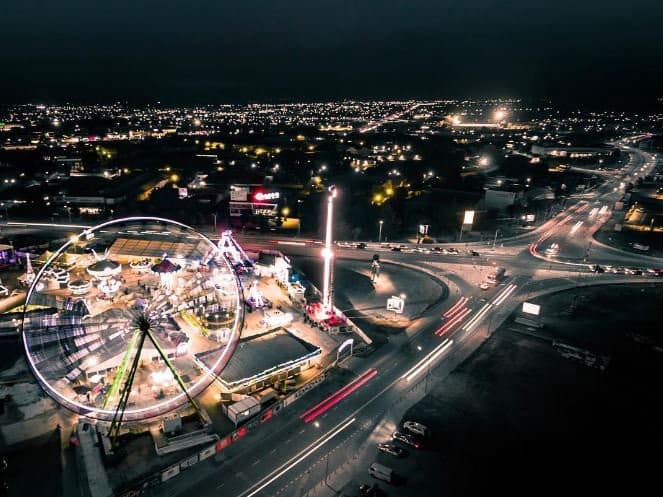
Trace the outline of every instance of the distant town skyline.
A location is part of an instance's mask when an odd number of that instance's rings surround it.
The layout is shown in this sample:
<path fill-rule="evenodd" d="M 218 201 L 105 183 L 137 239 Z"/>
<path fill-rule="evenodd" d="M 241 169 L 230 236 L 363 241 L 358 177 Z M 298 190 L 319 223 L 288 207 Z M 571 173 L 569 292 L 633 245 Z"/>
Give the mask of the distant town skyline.
<path fill-rule="evenodd" d="M 55 4 L 11 0 L 5 3 L 0 18 L 0 66 L 4 75 L 0 83 L 0 102 L 101 102 L 124 100 L 144 103 L 160 101 L 171 104 L 309 100 L 490 97 L 537 98 L 616 105 L 656 103 L 663 68 L 659 63 L 663 36 L 656 22 L 663 10 L 659 1 L 637 0 L 626 7 L 622 2 L 589 0 L 582 3 L 563 1 L 541 3 L 516 0 L 507 4 L 490 0 L 475 0 L 463 3 L 392 0 L 352 2 L 322 0 L 311 5 L 289 0 L 277 3 L 258 0 L 247 2 L 168 1 L 120 2 L 96 7 L 80 0 L 64 0 Z"/>

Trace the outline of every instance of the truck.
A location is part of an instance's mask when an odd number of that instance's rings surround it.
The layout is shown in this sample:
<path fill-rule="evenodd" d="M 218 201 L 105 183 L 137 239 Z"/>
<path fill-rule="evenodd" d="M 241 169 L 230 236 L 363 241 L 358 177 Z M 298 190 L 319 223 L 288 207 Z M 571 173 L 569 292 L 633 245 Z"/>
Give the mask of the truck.
<path fill-rule="evenodd" d="M 375 462 L 370 465 L 368 470 L 368 474 L 373 477 L 384 481 L 390 484 L 393 480 L 393 471 L 392 469 L 381 464 L 376 462 Z"/>
<path fill-rule="evenodd" d="M 494 271 L 487 275 L 486 280 L 488 282 L 495 285 L 500 282 L 505 278 L 505 268 L 503 267 L 497 267 Z"/>

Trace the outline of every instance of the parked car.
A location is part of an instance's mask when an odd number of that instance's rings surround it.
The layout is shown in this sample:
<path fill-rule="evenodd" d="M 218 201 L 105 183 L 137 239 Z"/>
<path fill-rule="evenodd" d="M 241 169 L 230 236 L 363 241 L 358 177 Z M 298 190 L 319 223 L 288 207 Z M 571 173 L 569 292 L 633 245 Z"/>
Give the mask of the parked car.
<path fill-rule="evenodd" d="M 394 474 L 393 469 L 376 462 L 375 462 L 370 465 L 368 471 L 369 475 L 373 477 L 384 481 L 388 483 L 393 483 Z"/>
<path fill-rule="evenodd" d="M 420 448 L 421 444 L 420 443 L 415 436 L 401 432 L 397 431 L 392 434 L 393 440 L 397 440 L 405 444 L 415 448 Z"/>
<path fill-rule="evenodd" d="M 425 425 L 414 421 L 405 421 L 403 425 L 404 429 L 414 434 L 418 435 L 422 437 L 426 436 L 428 429 Z"/>
<path fill-rule="evenodd" d="M 377 446 L 378 450 L 385 453 L 396 457 L 400 457 L 404 454 L 404 450 L 402 448 L 390 443 L 378 443 Z"/>

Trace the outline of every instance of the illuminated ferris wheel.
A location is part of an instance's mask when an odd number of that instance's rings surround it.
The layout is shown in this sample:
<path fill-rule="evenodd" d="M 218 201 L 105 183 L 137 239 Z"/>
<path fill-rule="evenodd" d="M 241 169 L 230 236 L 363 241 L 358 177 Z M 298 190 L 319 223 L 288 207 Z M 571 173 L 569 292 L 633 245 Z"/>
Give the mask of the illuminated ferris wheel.
<path fill-rule="evenodd" d="M 111 429 L 118 430 L 122 421 L 138 421 L 156 417 L 190 403 L 197 409 L 195 398 L 217 378 L 229 360 L 239 340 L 243 321 L 243 305 L 241 285 L 233 268 L 224 255 L 208 238 L 183 224 L 160 218 L 126 218 L 102 224 L 73 237 L 51 256 L 37 273 L 28 292 L 24 310 L 22 338 L 28 362 L 39 383 L 54 400 L 78 414 L 111 422 Z"/>

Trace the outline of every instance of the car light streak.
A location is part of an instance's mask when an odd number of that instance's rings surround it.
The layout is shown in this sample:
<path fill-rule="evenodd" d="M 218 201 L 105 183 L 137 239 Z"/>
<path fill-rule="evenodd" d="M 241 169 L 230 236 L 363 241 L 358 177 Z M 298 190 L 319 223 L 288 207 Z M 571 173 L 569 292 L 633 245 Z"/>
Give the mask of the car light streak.
<path fill-rule="evenodd" d="M 287 241 L 283 241 L 277 240 L 276 243 L 280 245 L 302 246 L 306 246 L 306 243 L 304 242 Z"/>
<path fill-rule="evenodd" d="M 451 319 L 438 329 L 435 333 L 436 335 L 441 336 L 447 332 L 471 313 L 471 309 L 467 308 L 463 308 L 461 312 Z"/>
<path fill-rule="evenodd" d="M 468 299 L 467 297 L 461 297 L 454 305 L 443 314 L 443 317 L 448 318 L 452 317 L 455 314 L 463 308 L 466 303 L 467 303 Z"/>
<path fill-rule="evenodd" d="M 404 375 L 401 377 L 410 382 L 418 375 L 427 368 L 438 358 L 453 344 L 453 340 L 447 339 L 439 345 L 429 354 L 420 361 Z"/>
<path fill-rule="evenodd" d="M 468 329 L 468 326 L 472 325 L 478 317 L 482 315 L 489 310 L 492 305 L 493 304 L 489 302 L 484 305 L 465 325 L 462 329 Z"/>
<path fill-rule="evenodd" d="M 336 392 L 335 392 L 319 403 L 310 408 L 300 415 L 300 417 L 305 423 L 309 423 L 330 409 L 365 384 L 379 372 L 375 369 L 371 368 Z"/>
<path fill-rule="evenodd" d="M 251 497 L 257 494 L 309 456 L 318 450 L 329 441 L 352 425 L 356 420 L 355 416 L 353 418 L 338 425 L 328 434 L 320 438 L 294 456 L 288 461 L 268 475 L 261 481 L 238 496 L 239 497 Z"/>
<path fill-rule="evenodd" d="M 509 296 L 517 287 L 517 285 L 510 285 L 501 295 L 500 297 L 499 297 L 493 302 L 494 306 L 498 306 L 506 300 Z"/>
<path fill-rule="evenodd" d="M 494 305 L 492 303 L 488 303 L 476 314 L 464 325 L 463 329 L 467 331 L 471 331 L 480 321 Z"/>
<path fill-rule="evenodd" d="M 583 225 L 584 221 L 581 220 L 581 221 L 576 222 L 574 226 L 572 227 L 570 231 L 570 235 L 574 235 L 577 230 Z"/>

